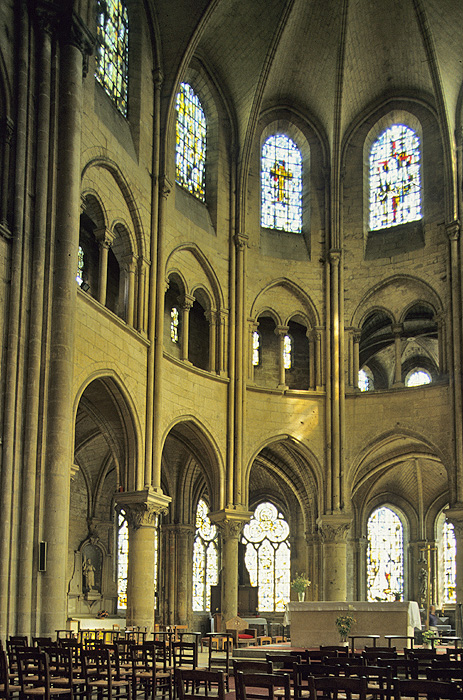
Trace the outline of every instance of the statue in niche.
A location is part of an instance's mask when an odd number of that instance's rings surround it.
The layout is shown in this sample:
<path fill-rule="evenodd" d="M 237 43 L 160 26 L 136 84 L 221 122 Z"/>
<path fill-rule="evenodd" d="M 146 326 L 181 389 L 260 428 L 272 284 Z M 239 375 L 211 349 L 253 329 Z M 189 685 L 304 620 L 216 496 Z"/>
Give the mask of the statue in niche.
<path fill-rule="evenodd" d="M 101 593 L 102 569 L 102 553 L 100 548 L 91 543 L 86 543 L 81 550 L 82 560 L 82 576 L 83 580 L 82 584 L 82 588 L 86 595 L 87 596 L 94 596 Z"/>
<path fill-rule="evenodd" d="M 427 590 L 427 571 L 423 566 L 419 572 L 418 576 L 419 582 L 419 599 L 420 607 L 424 607 L 426 602 Z"/>

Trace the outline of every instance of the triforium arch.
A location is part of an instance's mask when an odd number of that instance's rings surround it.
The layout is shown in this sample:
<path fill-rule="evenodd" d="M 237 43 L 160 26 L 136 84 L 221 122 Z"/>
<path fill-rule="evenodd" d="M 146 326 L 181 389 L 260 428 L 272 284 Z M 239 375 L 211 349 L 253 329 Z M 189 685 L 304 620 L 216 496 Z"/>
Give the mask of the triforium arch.
<path fill-rule="evenodd" d="M 397 506 L 407 519 L 406 546 L 404 553 L 404 593 L 407 599 L 418 600 L 420 593 L 420 577 L 427 544 L 434 540 L 432 520 L 437 516 L 436 503 L 442 503 L 442 495 L 447 493 L 448 476 L 443 452 L 429 440 L 420 435 L 404 430 L 397 430 L 392 433 L 379 436 L 369 443 L 354 460 L 349 476 L 349 487 L 352 493 L 353 523 L 350 545 L 352 549 L 352 596 L 362 600 L 366 600 L 367 562 L 367 521 L 372 511 L 381 506 Z"/>
<path fill-rule="evenodd" d="M 182 416 L 174 421 L 166 431 L 162 459 L 163 484 L 166 491 L 172 498 L 172 507 L 161 520 L 160 535 L 160 560 L 163 565 L 159 569 L 158 590 L 158 602 L 160 614 L 172 624 L 192 624 L 193 543 L 195 530 L 196 507 L 200 498 L 205 498 L 210 511 L 220 511 L 225 505 L 224 490 L 224 468 L 222 455 L 214 436 L 192 416 Z"/>
<path fill-rule="evenodd" d="M 117 562 L 117 523 L 115 500 L 118 494 L 136 491 L 140 486 L 140 479 L 137 473 L 137 465 L 140 461 L 140 429 L 135 410 L 128 393 L 114 373 L 101 372 L 98 376 L 89 378 L 79 392 L 76 402 L 74 436 L 74 465 L 71 472 L 67 574 L 68 572 L 68 614 L 89 614 L 94 606 L 107 611 L 112 615 L 117 615 L 117 581 L 114 576 L 113 568 Z M 94 567 L 90 579 L 86 566 Z"/>

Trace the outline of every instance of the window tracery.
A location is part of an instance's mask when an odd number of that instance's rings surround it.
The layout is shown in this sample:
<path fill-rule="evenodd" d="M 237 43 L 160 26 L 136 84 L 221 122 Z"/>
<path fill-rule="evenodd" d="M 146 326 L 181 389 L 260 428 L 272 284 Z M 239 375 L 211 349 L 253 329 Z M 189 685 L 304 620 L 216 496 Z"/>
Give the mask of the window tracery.
<path fill-rule="evenodd" d="M 128 43 L 129 31 L 128 12 L 123 0 L 98 0 L 96 65 L 95 76 L 122 115 L 127 116 L 128 68 Z"/>
<path fill-rule="evenodd" d="M 219 564 L 218 536 L 217 527 L 211 523 L 208 516 L 209 510 L 205 501 L 200 498 L 196 512 L 196 531 L 193 548 L 193 600 L 192 607 L 193 611 L 210 611 L 210 586 L 218 584 Z"/>
<path fill-rule="evenodd" d="M 294 141 L 284 134 L 276 134 L 267 138 L 262 147 L 261 166 L 261 227 L 268 228 L 294 233 L 302 233 L 302 155 Z"/>
<path fill-rule="evenodd" d="M 205 202 L 205 175 L 206 153 L 206 121 L 205 114 L 200 101 L 191 86 L 187 83 L 181 83 L 177 97 L 176 146 L 176 181 L 201 201 Z"/>
<path fill-rule="evenodd" d="M 398 598 L 402 601 L 404 592 L 404 534 L 402 522 L 396 513 L 390 508 L 383 506 L 373 511 L 368 520 L 367 531 L 367 601 L 392 601 Z"/>
<path fill-rule="evenodd" d="M 416 221 L 422 218 L 421 209 L 420 143 L 418 135 L 410 128 L 402 124 L 394 124 L 382 132 L 373 144 L 370 151 L 369 168 L 370 210 L 369 227 L 372 231 L 391 227 L 410 222 Z"/>
<path fill-rule="evenodd" d="M 258 586 L 258 611 L 283 611 L 290 598 L 290 559 L 289 526 L 281 512 L 271 502 L 264 502 L 257 506 L 249 523 L 244 526 L 242 538 L 242 542 L 246 545 L 245 562 L 250 575 L 251 585 Z"/>

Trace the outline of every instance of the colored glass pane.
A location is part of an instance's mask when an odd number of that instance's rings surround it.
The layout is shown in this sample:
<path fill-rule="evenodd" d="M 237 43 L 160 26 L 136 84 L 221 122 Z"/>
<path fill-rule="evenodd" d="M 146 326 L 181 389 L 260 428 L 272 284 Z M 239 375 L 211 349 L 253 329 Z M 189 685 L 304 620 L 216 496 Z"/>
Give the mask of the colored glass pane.
<path fill-rule="evenodd" d="M 285 335 L 284 340 L 283 353 L 283 357 L 284 369 L 289 370 L 292 366 L 292 340 L 289 335 Z"/>
<path fill-rule="evenodd" d="M 122 0 L 98 0 L 96 63 L 95 76 L 121 113 L 125 116 L 127 115 L 128 66 L 128 14 L 126 6 Z"/>
<path fill-rule="evenodd" d="M 421 210 L 420 145 L 418 136 L 413 130 L 406 126 L 399 124 L 395 124 L 384 131 L 374 143 L 370 151 L 369 172 L 370 198 L 370 211 L 369 224 L 370 230 L 377 230 L 415 221 L 422 219 Z"/>
<path fill-rule="evenodd" d="M 432 379 L 430 374 L 425 370 L 420 369 L 412 372 L 406 381 L 406 387 L 412 387 L 424 385 L 431 383 Z"/>
<path fill-rule="evenodd" d="M 78 252 L 77 271 L 76 278 L 76 282 L 81 286 L 83 282 L 84 259 L 84 253 L 83 248 L 79 245 Z"/>
<path fill-rule="evenodd" d="M 127 587 L 128 565 L 128 551 L 129 547 L 128 534 L 128 526 L 127 521 L 123 513 L 119 513 L 118 518 L 117 558 L 117 578 L 118 608 L 123 609 L 127 609 Z"/>
<path fill-rule="evenodd" d="M 260 363 L 260 336 L 258 332 L 254 331 L 252 335 L 252 362 L 253 366 L 258 366 Z"/>
<path fill-rule="evenodd" d="M 211 523 L 208 516 L 208 507 L 204 500 L 200 499 L 198 503 L 196 514 L 196 530 L 193 548 L 193 598 L 192 607 L 194 611 L 210 611 L 210 586 L 218 584 L 219 566 L 218 535 L 216 526 Z"/>
<path fill-rule="evenodd" d="M 261 227 L 280 230 L 293 233 L 301 233 L 302 229 L 302 156 L 296 144 L 287 136 L 283 134 L 277 134 L 269 137 L 265 142 L 262 149 L 261 168 Z"/>
<path fill-rule="evenodd" d="M 368 545 L 367 550 L 367 600 L 372 601 L 394 601 L 397 593 L 403 599 L 404 564 L 403 527 L 399 517 L 390 508 L 380 507 L 372 513 L 368 521 L 367 532 Z"/>
<path fill-rule="evenodd" d="M 181 83 L 177 97 L 176 146 L 176 181 L 201 201 L 205 201 L 205 173 L 206 151 L 206 118 L 199 99 L 189 84 Z"/>
<path fill-rule="evenodd" d="M 366 370 L 361 369 L 359 372 L 358 377 L 358 387 L 362 392 L 371 390 L 370 382 L 370 379 L 365 371 Z"/>
<path fill-rule="evenodd" d="M 178 310 L 175 306 L 171 310 L 171 329 L 170 327 L 171 335 L 171 342 L 178 343 L 178 337 L 179 315 Z"/>
<path fill-rule="evenodd" d="M 444 569 L 443 604 L 452 604 L 456 603 L 456 539 L 453 524 L 446 520 L 443 527 L 443 559 Z"/>
<path fill-rule="evenodd" d="M 242 542 L 246 545 L 245 560 L 252 586 L 258 586 L 258 611 L 283 611 L 290 597 L 290 559 L 289 526 L 284 517 L 272 503 L 266 502 L 257 506 L 253 516 L 243 529 Z"/>

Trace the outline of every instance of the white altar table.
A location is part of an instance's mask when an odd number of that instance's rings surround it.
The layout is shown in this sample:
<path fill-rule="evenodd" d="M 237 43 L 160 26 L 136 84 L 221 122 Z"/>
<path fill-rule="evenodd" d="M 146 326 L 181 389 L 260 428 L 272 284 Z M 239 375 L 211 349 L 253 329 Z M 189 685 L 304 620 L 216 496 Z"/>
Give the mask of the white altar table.
<path fill-rule="evenodd" d="M 340 615 L 351 614 L 356 621 L 351 630 L 350 634 L 358 636 L 374 634 L 379 634 L 378 645 L 387 645 L 384 635 L 394 635 L 413 636 L 415 627 L 421 629 L 421 622 L 418 604 L 414 601 L 396 602 L 331 601 L 320 601 L 316 602 L 291 602 L 287 604 L 284 623 L 290 625 L 291 646 L 296 647 L 309 648 L 321 645 L 334 645 L 339 643 L 339 636 L 335 624 L 335 619 Z M 398 641 L 397 647 L 404 646 Z"/>

